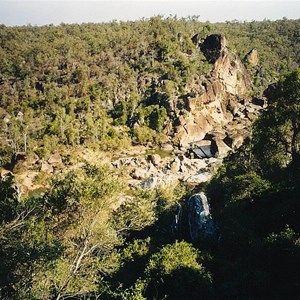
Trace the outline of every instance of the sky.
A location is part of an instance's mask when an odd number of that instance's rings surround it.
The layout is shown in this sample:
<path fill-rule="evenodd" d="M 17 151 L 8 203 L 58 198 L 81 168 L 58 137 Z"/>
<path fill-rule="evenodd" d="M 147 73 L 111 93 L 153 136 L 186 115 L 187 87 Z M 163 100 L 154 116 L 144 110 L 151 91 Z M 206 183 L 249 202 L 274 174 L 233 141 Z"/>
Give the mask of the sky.
<path fill-rule="evenodd" d="M 192 1 L 156 0 L 138 0 L 132 1 L 124 0 L 112 1 L 94 0 L 78 1 L 68 0 L 63 1 L 51 0 L 30 1 L 24 0 L 0 0 L 0 23 L 7 26 L 32 25 L 41 25 L 52 24 L 57 25 L 61 23 L 84 23 L 91 22 L 96 23 L 116 20 L 120 21 L 137 20 L 144 18 L 149 18 L 156 15 L 184 17 L 193 16 L 199 16 L 200 21 L 220 22 L 236 20 L 241 21 L 263 20 L 264 19 L 272 20 L 281 19 L 285 17 L 289 19 L 296 19 L 300 18 L 300 0 L 296 1 L 257 1 L 248 1 L 244 0 L 236 1 L 221 0 L 215 1 L 206 1 L 196 0 Z"/>

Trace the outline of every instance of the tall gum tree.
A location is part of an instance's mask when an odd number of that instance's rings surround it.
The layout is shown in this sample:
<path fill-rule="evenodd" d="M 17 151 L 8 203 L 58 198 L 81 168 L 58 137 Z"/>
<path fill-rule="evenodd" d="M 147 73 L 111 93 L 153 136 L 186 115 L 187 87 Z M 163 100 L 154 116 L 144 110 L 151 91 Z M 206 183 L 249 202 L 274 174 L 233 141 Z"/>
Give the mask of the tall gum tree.
<path fill-rule="evenodd" d="M 292 164 L 296 169 L 300 169 L 300 68 L 297 68 L 281 78 L 276 86 L 274 90 L 270 95 L 269 100 L 271 105 L 275 107 L 275 111 L 276 110 L 280 112 L 282 121 L 286 121 L 290 123 L 291 127 L 291 137 L 290 146 L 291 150 Z"/>

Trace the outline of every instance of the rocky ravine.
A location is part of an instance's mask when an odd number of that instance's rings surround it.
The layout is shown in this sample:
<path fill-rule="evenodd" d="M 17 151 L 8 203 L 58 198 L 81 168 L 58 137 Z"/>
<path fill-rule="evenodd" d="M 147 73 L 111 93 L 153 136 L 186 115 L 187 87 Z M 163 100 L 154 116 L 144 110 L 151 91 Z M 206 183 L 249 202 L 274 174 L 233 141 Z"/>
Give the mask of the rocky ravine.
<path fill-rule="evenodd" d="M 168 129 L 167 134 L 172 137 L 173 143 L 162 145 L 162 150 L 168 150 L 172 153 L 171 157 L 162 158 L 157 154 L 147 156 L 143 155 L 130 157 L 130 153 L 126 156 L 111 163 L 116 167 L 127 166 L 131 168 L 131 184 L 151 188 L 161 185 L 171 184 L 173 181 L 180 180 L 190 184 L 196 185 L 209 180 L 217 167 L 229 151 L 233 151 L 242 145 L 244 138 L 249 134 L 251 123 L 266 105 L 265 99 L 250 98 L 252 90 L 251 71 L 258 63 L 258 55 L 256 49 L 252 49 L 245 58 L 248 65 L 248 70 L 244 65 L 239 57 L 228 50 L 226 38 L 222 35 L 215 34 L 207 37 L 204 41 L 199 41 L 197 34 L 192 39 L 194 43 L 204 54 L 207 60 L 214 65 L 212 70 L 187 96 L 185 100 L 186 107 L 179 112 L 174 105 L 174 114 L 179 116 L 179 124 L 174 128 Z"/>
<path fill-rule="evenodd" d="M 252 91 L 251 72 L 258 63 L 258 55 L 255 49 L 251 50 L 246 57 L 248 70 L 238 56 L 229 52 L 226 39 L 223 35 L 214 34 L 201 41 L 196 34 L 192 39 L 196 47 L 203 52 L 206 58 L 212 65 L 212 71 L 202 78 L 201 82 L 195 83 L 194 88 L 185 96 L 185 107 L 175 105 L 178 99 L 174 99 L 173 114 L 179 117 L 175 126 L 165 126 L 165 133 L 170 137 L 170 142 L 160 146 L 162 150 L 168 151 L 168 156 L 163 158 L 158 154 L 147 155 L 145 150 L 142 154 L 139 147 L 134 147 L 122 154 L 121 158 L 110 161 L 109 155 L 104 154 L 105 162 L 111 162 L 113 168 L 127 167 L 130 175 L 129 183 L 134 186 L 140 186 L 146 188 L 153 188 L 159 185 L 167 185 L 179 180 L 191 185 L 196 185 L 209 180 L 228 152 L 236 149 L 241 146 L 245 137 L 249 134 L 251 123 L 266 105 L 265 99 L 249 98 Z M 68 158 L 60 154 L 54 154 L 46 161 L 41 161 L 35 154 L 18 163 L 25 172 L 14 174 L 20 190 L 20 194 L 43 187 L 42 178 L 36 183 L 38 177 L 44 174 L 60 173 L 69 168 Z M 97 161 L 97 154 L 88 152 L 87 160 Z M 0 175 L 5 176 L 9 171 L 3 169 Z"/>

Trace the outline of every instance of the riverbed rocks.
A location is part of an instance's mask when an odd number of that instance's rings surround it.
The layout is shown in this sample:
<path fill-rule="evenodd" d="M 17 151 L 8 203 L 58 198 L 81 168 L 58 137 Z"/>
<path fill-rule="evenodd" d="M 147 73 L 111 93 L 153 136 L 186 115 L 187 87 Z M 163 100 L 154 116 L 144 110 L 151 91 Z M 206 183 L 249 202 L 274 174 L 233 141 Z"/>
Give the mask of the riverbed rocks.
<path fill-rule="evenodd" d="M 213 157 L 204 159 L 190 158 L 188 157 L 188 153 L 183 154 L 179 152 L 168 157 L 160 158 L 159 164 L 153 164 L 152 160 L 145 156 L 120 158 L 112 162 L 112 165 L 116 168 L 128 167 L 129 176 L 133 179 L 128 182 L 133 186 L 138 186 L 149 189 L 155 188 L 161 185 L 165 186 L 181 180 L 191 185 L 196 185 L 208 181 L 211 177 L 216 164 L 222 160 Z"/>
<path fill-rule="evenodd" d="M 160 164 L 161 160 L 161 158 L 159 154 L 151 154 L 150 156 L 149 154 L 149 159 L 154 166 L 158 166 Z"/>
<path fill-rule="evenodd" d="M 186 126 L 186 141 L 179 148 L 169 143 L 168 150 L 175 149 L 171 151 L 167 151 L 169 155 L 162 157 L 157 153 L 148 154 L 142 151 L 138 156 L 135 151 L 135 156 L 127 156 L 116 159 L 111 164 L 116 168 L 120 168 L 124 167 L 129 168 L 129 173 L 131 178 L 130 183 L 133 186 L 138 186 L 149 189 L 155 188 L 160 185 L 164 186 L 173 182 L 180 181 L 184 182 L 189 185 L 195 186 L 210 180 L 215 171 L 221 163 L 223 158 L 227 156 L 232 151 L 234 151 L 242 145 L 245 138 L 249 135 L 252 121 L 249 115 L 257 116 L 262 112 L 263 106 L 246 101 L 236 105 L 232 120 L 223 126 L 216 126 L 207 132 L 202 132 L 192 138 L 190 136 L 191 133 Z"/>

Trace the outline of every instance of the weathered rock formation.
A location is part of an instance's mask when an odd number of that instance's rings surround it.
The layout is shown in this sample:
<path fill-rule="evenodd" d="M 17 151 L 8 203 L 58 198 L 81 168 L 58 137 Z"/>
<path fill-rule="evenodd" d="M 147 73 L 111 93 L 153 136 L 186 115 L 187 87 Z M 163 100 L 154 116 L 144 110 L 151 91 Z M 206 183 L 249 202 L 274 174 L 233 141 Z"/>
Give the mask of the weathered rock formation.
<path fill-rule="evenodd" d="M 258 65 L 259 61 L 258 56 L 258 52 L 256 48 L 253 48 L 250 52 L 246 54 L 245 58 L 245 62 L 251 66 L 252 67 L 254 67 Z"/>
<path fill-rule="evenodd" d="M 209 62 L 213 64 L 213 69 L 203 81 L 197 90 L 186 98 L 186 103 L 187 113 L 179 118 L 179 124 L 175 131 L 175 137 L 181 147 L 187 147 L 190 143 L 198 141 L 203 139 L 207 133 L 217 127 L 223 127 L 234 119 L 234 110 L 240 110 L 236 107 L 243 101 L 245 103 L 249 102 L 248 95 L 252 88 L 251 78 L 249 73 L 239 58 L 234 54 L 229 52 L 226 39 L 223 35 L 215 34 L 209 36 L 201 43 L 199 47 Z M 197 39 L 194 35 L 193 40 Z"/>
<path fill-rule="evenodd" d="M 167 185 L 179 180 L 191 185 L 196 185 L 208 181 L 225 156 L 242 145 L 244 139 L 249 133 L 249 127 L 254 118 L 262 111 L 266 104 L 264 100 L 255 98 L 251 102 L 248 95 L 252 88 L 251 75 L 242 62 L 235 54 L 229 52 L 226 39 L 223 35 L 216 34 L 201 40 L 199 35 L 193 36 L 193 42 L 204 54 L 206 59 L 214 65 L 210 73 L 185 99 L 185 109 L 181 110 L 178 116 L 179 125 L 175 128 L 173 140 L 178 142 L 179 150 L 172 150 L 173 157 L 161 158 L 156 154 L 149 156 L 147 160 L 145 156 L 137 157 L 124 157 L 112 163 L 117 167 L 126 166 L 130 168 L 131 184 L 137 186 L 141 186 L 145 188 L 155 188 L 159 185 Z M 254 49 L 248 53 L 247 63 L 255 65 L 258 61 L 257 51 Z M 162 147 L 171 150 L 174 148 L 170 143 Z M 169 109 L 175 110 L 175 106 Z"/>
<path fill-rule="evenodd" d="M 227 47 L 227 41 L 223 35 L 219 34 L 214 34 L 209 36 L 199 45 L 201 50 L 205 56 L 207 60 L 211 63 L 215 63 L 223 54 L 224 51 Z"/>

